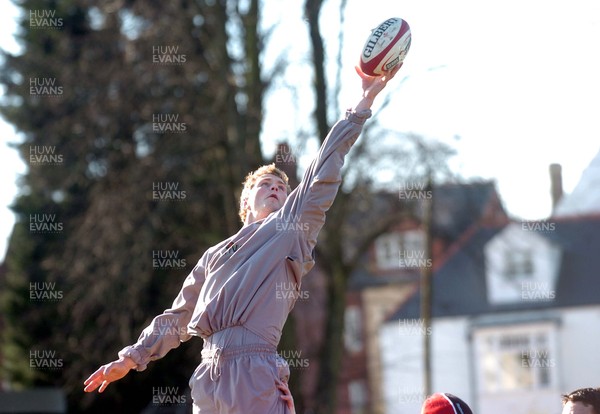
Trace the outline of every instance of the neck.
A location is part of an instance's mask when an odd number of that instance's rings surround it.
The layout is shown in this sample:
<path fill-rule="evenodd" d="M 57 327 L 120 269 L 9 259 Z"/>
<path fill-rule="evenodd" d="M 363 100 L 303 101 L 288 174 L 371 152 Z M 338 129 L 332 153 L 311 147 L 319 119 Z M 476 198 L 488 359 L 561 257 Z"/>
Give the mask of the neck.
<path fill-rule="evenodd" d="M 263 219 L 267 217 L 270 213 L 264 213 L 260 214 L 260 213 L 255 214 L 251 212 L 249 212 L 246 217 L 244 224 L 245 225 L 251 224 L 255 222 Z"/>

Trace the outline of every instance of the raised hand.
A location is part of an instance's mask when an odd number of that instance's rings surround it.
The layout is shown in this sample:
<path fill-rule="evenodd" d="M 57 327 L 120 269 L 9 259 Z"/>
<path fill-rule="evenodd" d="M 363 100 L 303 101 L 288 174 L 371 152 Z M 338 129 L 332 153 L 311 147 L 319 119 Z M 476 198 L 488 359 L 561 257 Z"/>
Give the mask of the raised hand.
<path fill-rule="evenodd" d="M 363 97 L 362 98 L 355 108 L 356 112 L 370 108 L 376 96 L 384 89 L 387 84 L 396 74 L 401 69 L 402 62 L 391 70 L 383 75 L 379 76 L 371 76 L 364 73 L 359 66 L 355 66 L 355 70 L 362 80 Z"/>

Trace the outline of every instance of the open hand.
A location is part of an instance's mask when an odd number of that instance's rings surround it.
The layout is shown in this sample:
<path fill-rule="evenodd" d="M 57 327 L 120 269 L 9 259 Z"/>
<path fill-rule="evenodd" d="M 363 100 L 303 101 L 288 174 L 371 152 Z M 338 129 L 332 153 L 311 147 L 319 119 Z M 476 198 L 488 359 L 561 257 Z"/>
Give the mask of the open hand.
<path fill-rule="evenodd" d="M 110 383 L 118 380 L 122 378 L 136 365 L 130 358 L 122 358 L 121 359 L 111 362 L 102 366 L 86 379 L 84 383 L 85 387 L 84 392 L 92 392 L 99 387 L 98 392 L 102 393 Z"/>

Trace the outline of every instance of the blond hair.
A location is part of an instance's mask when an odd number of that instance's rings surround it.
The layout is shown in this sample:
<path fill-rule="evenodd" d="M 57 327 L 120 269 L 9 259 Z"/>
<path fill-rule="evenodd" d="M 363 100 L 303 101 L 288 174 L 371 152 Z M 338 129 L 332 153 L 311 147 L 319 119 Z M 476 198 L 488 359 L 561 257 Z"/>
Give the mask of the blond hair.
<path fill-rule="evenodd" d="M 243 183 L 243 188 L 240 200 L 239 216 L 242 222 L 245 222 L 249 208 L 247 201 L 250 189 L 252 189 L 261 176 L 269 174 L 275 175 L 284 181 L 288 194 L 291 190 L 287 174 L 273 164 L 264 165 L 252 172 L 248 173 Z"/>

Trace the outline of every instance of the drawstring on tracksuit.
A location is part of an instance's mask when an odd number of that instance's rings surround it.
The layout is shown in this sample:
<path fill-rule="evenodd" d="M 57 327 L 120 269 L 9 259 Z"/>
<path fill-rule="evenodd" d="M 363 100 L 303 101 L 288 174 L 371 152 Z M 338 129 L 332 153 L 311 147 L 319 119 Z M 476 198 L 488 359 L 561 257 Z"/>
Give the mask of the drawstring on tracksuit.
<path fill-rule="evenodd" d="M 221 375 L 221 365 L 227 361 L 241 356 L 252 355 L 268 355 L 277 356 L 277 352 L 275 347 L 259 344 L 254 345 L 246 345 L 227 348 L 224 351 L 221 347 L 216 347 L 202 350 L 201 354 L 203 363 L 209 364 L 210 368 L 210 379 L 215 382 Z"/>
<path fill-rule="evenodd" d="M 215 381 L 215 379 L 220 377 L 221 373 L 221 369 L 220 364 L 219 364 L 222 351 L 222 349 L 220 348 L 216 348 L 214 354 L 212 367 L 211 365 L 210 377 L 212 381 Z"/>

